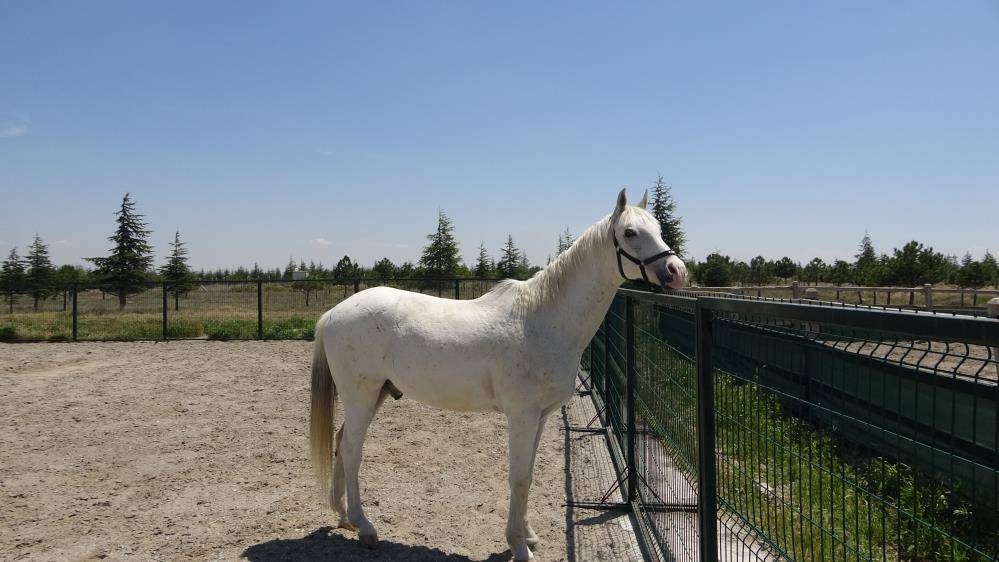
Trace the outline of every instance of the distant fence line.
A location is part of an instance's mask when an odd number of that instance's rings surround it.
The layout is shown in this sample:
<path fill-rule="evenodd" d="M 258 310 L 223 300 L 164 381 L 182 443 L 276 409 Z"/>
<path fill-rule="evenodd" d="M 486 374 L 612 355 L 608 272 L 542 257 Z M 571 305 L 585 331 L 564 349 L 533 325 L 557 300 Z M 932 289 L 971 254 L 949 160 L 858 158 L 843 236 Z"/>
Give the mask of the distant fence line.
<path fill-rule="evenodd" d="M 374 278 L 340 279 L 313 279 L 300 280 L 248 281 L 194 281 L 187 292 L 177 293 L 168 282 L 149 282 L 146 290 L 129 296 L 125 307 L 120 309 L 117 298 L 97 284 L 75 284 L 61 288 L 55 297 L 40 301 L 36 312 L 31 295 L 24 294 L 0 308 L 0 341 L 46 341 L 212 339 L 310 339 L 315 322 L 321 314 L 355 293 L 374 286 L 389 286 L 445 298 L 472 299 L 482 295 L 500 281 L 495 279 L 461 278 L 430 279 L 422 278 L 387 279 Z"/>
<path fill-rule="evenodd" d="M 780 298 L 830 300 L 877 306 L 909 306 L 926 310 L 956 310 L 964 308 L 981 309 L 990 298 L 999 297 L 999 289 L 985 289 L 938 287 L 928 283 L 917 287 L 883 286 L 814 285 L 798 282 L 793 282 L 787 285 L 704 287 L 695 287 L 696 290 L 726 292 L 746 296 L 754 296 L 760 298 Z M 907 298 L 903 301 L 892 300 L 893 295 L 902 295 Z"/>

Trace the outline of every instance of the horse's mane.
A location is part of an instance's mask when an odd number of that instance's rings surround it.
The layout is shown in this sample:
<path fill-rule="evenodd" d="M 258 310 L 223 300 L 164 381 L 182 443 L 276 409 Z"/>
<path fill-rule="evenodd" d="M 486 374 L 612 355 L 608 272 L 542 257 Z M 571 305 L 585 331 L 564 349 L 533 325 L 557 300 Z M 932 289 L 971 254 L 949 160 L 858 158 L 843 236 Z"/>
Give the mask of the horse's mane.
<path fill-rule="evenodd" d="M 487 295 L 504 296 L 512 293 L 514 311 L 532 312 L 550 303 L 558 294 L 563 281 L 581 265 L 583 259 L 595 246 L 604 246 L 611 235 L 609 215 L 588 228 L 572 243 L 570 247 L 559 255 L 546 266 L 526 281 L 507 279 L 499 282 Z"/>

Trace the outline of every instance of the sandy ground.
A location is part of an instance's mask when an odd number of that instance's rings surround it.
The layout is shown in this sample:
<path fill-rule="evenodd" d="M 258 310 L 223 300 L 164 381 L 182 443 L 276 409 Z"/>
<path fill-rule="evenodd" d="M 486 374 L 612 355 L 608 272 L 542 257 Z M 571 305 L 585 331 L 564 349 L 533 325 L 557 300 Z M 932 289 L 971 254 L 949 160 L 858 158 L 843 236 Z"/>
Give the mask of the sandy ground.
<path fill-rule="evenodd" d="M 360 548 L 353 533 L 329 528 L 336 516 L 320 507 L 308 462 L 306 428 L 310 345 L 305 342 L 188 342 L 156 343 L 0 344 L 0 560 L 180 559 L 337 560 L 497 561 L 510 559 L 503 535 L 507 505 L 505 419 L 499 414 L 443 412 L 409 400 L 387 401 L 369 432 L 361 478 L 366 508 L 383 541 L 374 552 Z M 600 447 L 574 454 L 560 415 L 552 415 L 540 447 L 529 514 L 543 542 L 539 561 L 636 559 L 628 516 L 601 516 L 564 507 L 569 488 L 564 468 L 602 462 Z"/>

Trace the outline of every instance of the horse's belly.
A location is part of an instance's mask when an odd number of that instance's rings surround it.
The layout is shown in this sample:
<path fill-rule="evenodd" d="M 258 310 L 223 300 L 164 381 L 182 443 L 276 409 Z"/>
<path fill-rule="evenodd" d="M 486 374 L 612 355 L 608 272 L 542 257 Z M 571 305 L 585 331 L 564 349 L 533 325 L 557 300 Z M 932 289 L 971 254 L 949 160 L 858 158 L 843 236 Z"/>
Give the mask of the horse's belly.
<path fill-rule="evenodd" d="M 445 376 L 441 373 L 430 374 L 414 372 L 402 374 L 389 380 L 407 397 L 438 408 L 460 411 L 490 411 L 499 409 L 494 392 L 486 376 Z"/>

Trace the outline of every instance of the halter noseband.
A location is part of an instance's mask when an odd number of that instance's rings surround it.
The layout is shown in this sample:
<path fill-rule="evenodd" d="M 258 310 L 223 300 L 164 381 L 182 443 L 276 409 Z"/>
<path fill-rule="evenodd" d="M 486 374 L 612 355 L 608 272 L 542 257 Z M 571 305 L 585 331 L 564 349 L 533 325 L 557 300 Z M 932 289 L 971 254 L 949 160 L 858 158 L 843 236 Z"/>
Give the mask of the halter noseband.
<path fill-rule="evenodd" d="M 661 252 L 643 260 L 633 256 L 624 250 L 618 241 L 615 234 L 613 240 L 616 251 L 616 255 L 618 267 L 621 276 L 626 280 L 633 280 L 626 276 L 623 268 L 622 257 L 626 258 L 639 267 L 643 280 L 647 283 L 654 285 L 648 278 L 645 266 L 665 257 L 678 255 L 672 250 L 668 250 Z M 667 269 L 667 275 L 672 281 L 672 277 Z"/>

